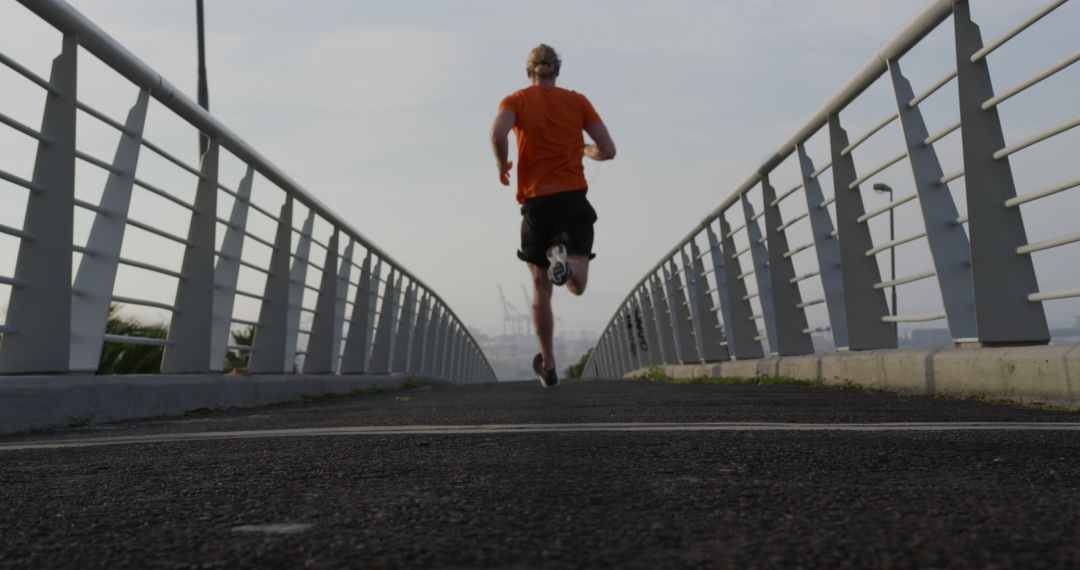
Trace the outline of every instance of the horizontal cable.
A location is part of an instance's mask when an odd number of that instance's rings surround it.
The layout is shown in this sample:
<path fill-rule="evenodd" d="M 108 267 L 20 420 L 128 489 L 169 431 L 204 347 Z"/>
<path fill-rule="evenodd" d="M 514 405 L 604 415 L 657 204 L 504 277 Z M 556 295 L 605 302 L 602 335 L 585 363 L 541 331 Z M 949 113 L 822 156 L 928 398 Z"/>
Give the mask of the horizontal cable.
<path fill-rule="evenodd" d="M 757 297 L 761 294 L 757 292 L 753 292 L 755 293 L 747 293 L 749 294 L 743 296 L 741 300 L 749 300 Z"/>
<path fill-rule="evenodd" d="M 226 345 L 228 350 L 234 350 L 240 352 L 253 352 L 255 351 L 253 347 L 249 345 L 230 344 Z"/>
<path fill-rule="evenodd" d="M 236 294 L 242 296 L 262 301 L 267 298 L 263 295 L 252 293 L 238 288 L 235 291 Z"/>
<path fill-rule="evenodd" d="M 812 271 L 789 279 L 789 283 L 794 284 L 819 275 L 821 273 L 818 271 Z"/>
<path fill-rule="evenodd" d="M 1000 159 L 1009 156 L 1014 153 L 1067 131 L 1080 125 L 1080 116 L 1061 126 L 1046 130 L 1021 141 L 1013 145 L 1004 148 L 994 153 L 993 158 Z"/>
<path fill-rule="evenodd" d="M 185 275 L 179 272 L 124 257 L 119 257 L 118 259 L 119 263 L 133 267 L 139 268 L 150 271 L 180 279 L 186 279 Z"/>
<path fill-rule="evenodd" d="M 765 214 L 764 210 L 750 217 L 752 218 L 749 219 L 753 222 L 755 222 L 759 219 Z"/>
<path fill-rule="evenodd" d="M 99 111 L 80 101 L 76 101 L 76 108 L 121 132 L 130 136 L 136 135 L 138 133 L 133 132 L 123 125 Z"/>
<path fill-rule="evenodd" d="M 964 176 L 965 176 L 965 169 L 961 169 L 954 172 L 943 176 L 937 183 L 938 187 L 946 185 Z"/>
<path fill-rule="evenodd" d="M 1010 208 L 1068 190 L 1080 186 L 1080 178 L 1072 181 L 1058 185 L 1036 192 L 1015 197 L 1010 199 L 1005 202 L 1005 206 Z"/>
<path fill-rule="evenodd" d="M 832 164 L 830 161 L 823 166 L 812 172 L 810 178 L 812 179 L 816 179 L 822 174 L 826 171 L 831 168 Z"/>
<path fill-rule="evenodd" d="M 280 223 L 281 221 L 279 217 L 271 212 L 259 206 L 250 200 L 248 203 L 251 209 L 256 211 L 275 222 Z"/>
<path fill-rule="evenodd" d="M 127 344 L 131 344 L 155 346 L 173 346 L 175 343 L 166 339 L 110 334 L 104 334 L 103 338 L 105 342 Z"/>
<path fill-rule="evenodd" d="M 299 308 L 301 312 L 305 312 L 307 313 L 314 314 L 317 312 L 313 309 L 311 309 L 301 306 Z M 294 306 L 296 305 L 291 305 Z"/>
<path fill-rule="evenodd" d="M 908 155 L 906 151 L 895 157 L 886 161 L 863 176 L 850 183 L 848 187 L 852 191 L 873 177 L 890 167 L 905 159 Z"/>
<path fill-rule="evenodd" d="M 251 239 L 276 251 L 279 250 L 277 246 L 271 242 L 252 233 L 245 229 L 242 230 L 242 232 L 246 237 Z"/>
<path fill-rule="evenodd" d="M 936 314 L 915 315 L 903 316 L 883 316 L 880 321 L 887 323 L 901 323 L 926 322 L 946 319 L 947 317 L 945 313 L 938 313 Z"/>
<path fill-rule="evenodd" d="M 180 313 L 174 306 L 169 304 L 158 302 L 134 298 L 116 295 L 112 295 L 111 299 L 113 302 L 127 304 L 143 306 L 162 309 L 175 313 Z"/>
<path fill-rule="evenodd" d="M 961 225 L 966 224 L 969 220 L 968 216 L 966 215 L 962 215 L 957 218 L 957 219 L 953 221 L 953 224 L 958 226 Z"/>
<path fill-rule="evenodd" d="M 790 258 L 797 254 L 810 248 L 814 247 L 814 242 L 812 241 L 789 251 L 783 254 L 783 258 Z"/>
<path fill-rule="evenodd" d="M 736 233 L 745 228 L 745 224 L 740 224 L 740 225 L 730 231 L 725 237 L 725 239 L 729 239 L 733 237 Z"/>
<path fill-rule="evenodd" d="M 6 172 L 0 169 L 0 179 L 1 179 L 16 185 L 21 186 L 31 191 L 39 193 L 44 191 L 43 187 L 35 183 L 30 181 Z"/>
<path fill-rule="evenodd" d="M 308 284 L 305 283 L 300 285 L 304 286 L 302 287 L 316 293 L 320 293 L 320 290 L 318 288 Z M 291 283 L 296 284 L 301 284 L 299 283 L 295 281 L 290 281 Z"/>
<path fill-rule="evenodd" d="M 1051 292 L 1043 292 L 1031 294 L 1027 297 L 1029 301 L 1034 302 L 1069 298 L 1080 297 L 1080 289 L 1070 289 Z"/>
<path fill-rule="evenodd" d="M 774 207 L 778 205 L 781 201 L 785 199 L 799 190 L 803 188 L 804 184 L 800 183 L 793 188 L 787 191 L 775 199 L 770 203 L 770 207 Z"/>
<path fill-rule="evenodd" d="M 22 288 L 25 284 L 25 282 L 19 279 L 7 277 L 0 275 L 0 284 L 7 285 L 13 287 L 17 287 Z"/>
<path fill-rule="evenodd" d="M 751 269 L 737 276 L 737 280 L 742 280 L 746 277 L 755 273 L 755 269 Z"/>
<path fill-rule="evenodd" d="M 193 212 L 200 213 L 194 206 L 172 195 L 165 191 L 142 180 L 136 177 L 134 180 L 135 185 L 187 209 Z"/>
<path fill-rule="evenodd" d="M 916 192 L 909 195 L 865 214 L 857 218 L 857 223 L 863 223 L 877 216 L 887 212 L 917 198 Z"/>
<path fill-rule="evenodd" d="M 258 322 L 242 319 L 237 318 L 230 318 L 231 323 L 247 325 L 247 326 L 258 327 L 260 326 Z"/>
<path fill-rule="evenodd" d="M 753 314 L 746 319 L 750 321 L 755 321 L 759 319 L 763 319 L 764 318 L 762 314 Z"/>
<path fill-rule="evenodd" d="M 1080 241 L 1080 233 L 1075 233 L 1070 235 L 1050 240 L 1027 245 L 1016 248 L 1016 253 L 1022 255 L 1044 250 L 1050 249 Z"/>
<path fill-rule="evenodd" d="M 261 267 L 242 259 L 237 260 L 240 265 L 264 274 L 266 275 L 270 275 L 270 270 Z"/>
<path fill-rule="evenodd" d="M 0 122 L 22 133 L 47 145 L 53 145 L 53 138 L 38 131 L 0 112 Z"/>
<path fill-rule="evenodd" d="M 114 166 L 84 152 L 76 150 L 75 153 L 76 158 L 102 169 L 115 174 L 122 175 L 126 173 L 123 170 L 115 168 Z"/>
<path fill-rule="evenodd" d="M 141 144 L 160 156 L 201 179 L 205 178 L 199 170 L 187 164 L 180 159 L 169 153 L 160 147 L 143 138 Z"/>
<path fill-rule="evenodd" d="M 1026 90 L 1065 69 L 1080 60 L 1080 51 L 1077 51 L 1056 64 L 1050 67 L 1031 78 L 985 101 L 981 106 L 984 111 L 996 107 L 1006 100 Z"/>
<path fill-rule="evenodd" d="M 820 327 L 815 327 L 803 329 L 802 332 L 804 334 L 811 334 L 817 332 L 826 332 L 831 331 L 831 327 L 827 326 L 822 326 Z"/>
<path fill-rule="evenodd" d="M 897 286 L 913 282 L 932 277 L 936 275 L 936 271 L 931 270 L 914 275 L 883 282 L 875 283 L 873 287 L 875 290 L 879 290 Z"/>
<path fill-rule="evenodd" d="M 818 207 L 823 209 L 835 202 L 835 196 L 823 200 Z"/>
<path fill-rule="evenodd" d="M 888 242 L 866 251 L 865 254 L 868 257 L 872 257 L 878 253 L 921 238 L 926 236 L 926 231 L 922 231 L 915 234 Z"/>
<path fill-rule="evenodd" d="M 30 233 L 23 230 L 0 224 L 0 233 L 5 234 L 23 239 L 23 240 L 32 241 L 35 237 Z"/>
<path fill-rule="evenodd" d="M 954 69 L 933 84 L 925 91 L 921 94 L 915 97 L 908 102 L 908 108 L 914 108 L 931 96 L 944 86 L 957 77 L 957 70 Z"/>
<path fill-rule="evenodd" d="M 841 156 L 847 156 L 856 148 L 862 144 L 882 129 L 890 124 L 899 117 L 899 113 L 895 113 L 873 126 L 866 134 L 865 134 L 841 150 Z"/>
<path fill-rule="evenodd" d="M 758 335 L 753 337 L 753 340 L 758 342 L 762 341 L 767 340 L 765 336 L 760 334 Z"/>
<path fill-rule="evenodd" d="M 800 303 L 796 305 L 796 309 L 802 309 L 824 303 L 826 299 L 821 298 L 817 299 Z"/>
<path fill-rule="evenodd" d="M 190 246 L 194 245 L 193 242 L 170 233 L 153 226 L 128 218 L 125 222 L 129 225 L 170 240 L 186 246 Z"/>
<path fill-rule="evenodd" d="M 1 53 L 0 54 L 0 63 L 10 68 L 44 89 L 53 95 L 57 96 L 62 94 L 62 90 L 40 76 L 39 76 L 25 67 Z"/>
<path fill-rule="evenodd" d="M 113 212 L 104 208 L 99 205 L 81 199 L 75 198 L 72 203 L 77 207 L 97 213 L 107 217 L 113 216 Z"/>
<path fill-rule="evenodd" d="M 301 229 L 295 228 L 289 228 L 295 233 L 303 237 L 308 239 L 312 244 L 319 245 L 323 250 L 329 251 L 328 245 L 316 239 L 311 235 L 303 233 Z"/>
<path fill-rule="evenodd" d="M 927 147 L 955 131 L 961 128 L 961 122 L 958 121 L 939 132 L 929 136 L 923 141 L 923 146 Z"/>
<path fill-rule="evenodd" d="M 973 54 L 970 59 L 971 63 L 976 63 L 1006 43 L 1014 37 L 1069 0 L 1053 0 L 1033 15 L 1008 31 L 996 40 L 985 46 Z"/>
<path fill-rule="evenodd" d="M 735 259 L 750 251 L 751 247 L 752 246 L 748 246 L 744 248 L 735 252 L 731 258 L 731 259 Z"/>
<path fill-rule="evenodd" d="M 804 212 L 796 217 L 781 225 L 776 228 L 776 232 L 783 232 L 790 227 L 796 223 L 808 217 L 810 212 Z"/>

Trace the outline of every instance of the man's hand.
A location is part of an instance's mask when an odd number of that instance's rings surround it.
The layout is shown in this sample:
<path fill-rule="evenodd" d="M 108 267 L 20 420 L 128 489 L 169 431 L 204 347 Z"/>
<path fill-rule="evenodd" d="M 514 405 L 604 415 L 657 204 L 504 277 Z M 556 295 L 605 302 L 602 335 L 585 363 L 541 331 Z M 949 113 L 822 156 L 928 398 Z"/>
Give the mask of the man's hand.
<path fill-rule="evenodd" d="M 597 161 L 612 160 L 616 155 L 616 150 L 615 145 L 605 125 L 601 121 L 584 127 L 590 138 L 597 144 L 585 144 L 583 151 L 584 156 Z"/>
<path fill-rule="evenodd" d="M 500 111 L 495 120 L 492 127 L 491 137 L 491 141 L 499 173 L 500 182 L 505 186 L 509 186 L 510 178 L 509 172 L 513 164 L 508 159 L 509 146 L 507 139 L 508 135 L 516 120 L 516 116 L 514 112 L 508 109 Z"/>
<path fill-rule="evenodd" d="M 511 161 L 507 161 L 500 169 L 500 174 L 499 178 L 502 185 L 509 186 L 510 180 L 510 171 L 512 167 L 513 163 Z"/>

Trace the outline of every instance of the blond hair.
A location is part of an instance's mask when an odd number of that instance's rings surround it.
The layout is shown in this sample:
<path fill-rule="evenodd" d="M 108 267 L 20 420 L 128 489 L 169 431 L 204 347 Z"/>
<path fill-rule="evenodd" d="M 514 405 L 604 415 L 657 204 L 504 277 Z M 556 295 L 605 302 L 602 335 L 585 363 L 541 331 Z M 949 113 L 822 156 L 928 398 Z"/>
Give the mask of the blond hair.
<path fill-rule="evenodd" d="M 526 69 L 529 77 L 545 77 L 554 76 L 558 74 L 561 67 L 561 60 L 554 48 L 545 44 L 541 44 L 531 50 L 528 57 Z"/>

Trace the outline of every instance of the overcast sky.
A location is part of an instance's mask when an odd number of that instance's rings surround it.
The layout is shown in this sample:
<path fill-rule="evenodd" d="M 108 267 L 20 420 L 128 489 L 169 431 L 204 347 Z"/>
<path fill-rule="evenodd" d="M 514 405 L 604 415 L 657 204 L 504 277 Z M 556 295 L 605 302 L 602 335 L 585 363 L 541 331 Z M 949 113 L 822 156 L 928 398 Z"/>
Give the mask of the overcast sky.
<path fill-rule="evenodd" d="M 803 123 L 924 5 L 920 0 L 690 0 L 670 2 L 635 0 L 489 2 L 476 0 L 445 2 L 206 0 L 211 110 L 219 119 L 439 292 L 469 325 L 491 334 L 502 329 L 496 284 L 520 307 L 527 270 L 515 257 L 520 219 L 513 191 L 499 185 L 487 134 L 500 98 L 527 84 L 524 68 L 527 51 L 541 41 L 553 45 L 565 60 L 559 84 L 587 94 L 608 126 L 620 150 L 616 161 L 585 167 L 599 219 L 589 291 L 581 300 L 559 290 L 555 302 L 561 332 L 599 331 L 632 284 Z M 177 0 L 92 0 L 73 5 L 194 99 L 196 82 L 194 2 Z M 991 60 L 997 87 L 1008 86 L 1076 51 L 1080 4 L 1074 1 Z M 1077 115 L 1080 70 L 1072 68 L 1002 111 L 1010 141 Z M 45 76 L 60 39 L 15 1 L 0 3 L 0 49 Z M 1080 137 L 1070 132 L 1036 159 L 1019 158 L 1016 168 L 1021 192 L 1078 177 Z M 948 22 L 903 63 L 918 92 L 955 65 Z M 80 61 L 86 74 L 101 73 L 102 81 L 80 83 L 80 93 L 121 119 L 134 101 L 135 91 L 106 73 L 88 54 Z M 971 3 L 987 38 L 995 37 L 1043 4 L 1032 0 L 978 0 Z M 1071 195 L 1026 216 L 1032 234 L 1073 232 L 1080 201 Z M 194 163 L 196 144 L 190 132 L 158 110 L 149 120 L 147 135 Z M 41 97 L 10 71 L 0 68 L 0 93 L 30 125 L 39 122 Z M 1080 286 L 1075 247 L 1039 263 L 1044 290 Z M 853 138 L 895 109 L 889 90 L 841 115 Z M 0 138 L 4 168 L 28 174 L 33 148 L 6 131 Z M 955 88 L 945 90 L 926 111 L 931 132 L 956 119 Z M 20 225 L 21 200 L 11 186 L 0 188 L 0 223 Z M 868 168 L 900 148 L 899 130 L 882 131 L 890 143 L 856 156 L 858 166 Z M 929 293 L 902 293 L 901 305 L 932 313 L 940 299 L 929 280 Z M 897 188 L 910 187 L 910 170 L 904 163 L 884 173 Z M 1050 312 L 1058 323 L 1080 313 L 1077 304 L 1063 301 Z M 0 244 L 0 273 L 9 274 L 15 252 L 10 241 Z M 116 137 L 105 132 L 100 156 L 109 156 Z M 223 173 L 225 183 L 236 185 L 240 171 Z M 916 249 L 908 257 L 913 266 L 927 261 Z M 942 162 L 958 159 L 945 141 Z M 962 181 L 951 188 L 961 203 Z M 868 191 L 867 204 L 882 203 Z M 819 164 L 828 161 L 817 144 Z M 875 237 L 888 228 L 874 225 Z"/>

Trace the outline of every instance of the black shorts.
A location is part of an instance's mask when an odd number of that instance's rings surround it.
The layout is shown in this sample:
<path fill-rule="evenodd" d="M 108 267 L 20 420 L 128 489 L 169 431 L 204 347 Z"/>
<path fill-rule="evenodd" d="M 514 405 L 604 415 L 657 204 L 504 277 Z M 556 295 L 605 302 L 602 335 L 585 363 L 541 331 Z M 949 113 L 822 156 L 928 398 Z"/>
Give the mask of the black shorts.
<path fill-rule="evenodd" d="M 529 199 L 522 205 L 521 246 L 517 254 L 519 259 L 546 268 L 550 265 L 546 257 L 547 250 L 554 244 L 564 244 L 570 254 L 587 255 L 590 259 L 594 257 L 592 250 L 594 235 L 593 225 L 597 219 L 596 213 L 586 198 L 586 190 L 576 190 Z"/>

